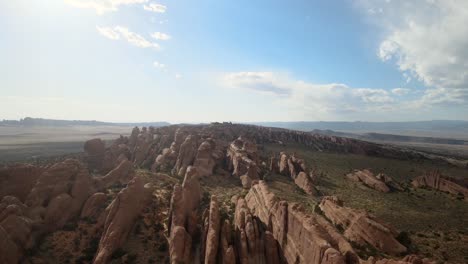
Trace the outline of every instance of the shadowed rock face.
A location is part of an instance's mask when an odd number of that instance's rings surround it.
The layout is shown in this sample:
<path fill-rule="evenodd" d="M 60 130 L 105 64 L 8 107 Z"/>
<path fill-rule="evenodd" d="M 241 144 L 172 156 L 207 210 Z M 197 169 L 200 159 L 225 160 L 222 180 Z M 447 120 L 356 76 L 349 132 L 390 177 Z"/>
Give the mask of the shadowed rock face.
<path fill-rule="evenodd" d="M 119 184 L 123 185 L 128 183 L 134 176 L 133 163 L 124 158 L 117 166 L 103 177 L 96 178 L 96 185 L 98 190 L 102 190 L 106 189 L 115 184 Z"/>
<path fill-rule="evenodd" d="M 49 233 L 61 228 L 70 221 L 79 216 L 80 211 L 83 204 L 94 191 L 93 181 L 88 173 L 87 168 L 77 160 L 71 159 L 66 160 L 52 165 L 47 168 L 37 170 L 32 167 L 24 167 L 20 169 L 24 172 L 32 170 L 32 172 L 43 171 L 39 176 L 35 176 L 27 179 L 35 178 L 34 182 L 25 181 L 26 186 L 33 186 L 26 196 L 24 205 L 18 198 L 11 196 L 3 196 L 0 206 L 0 225 L 2 229 L 0 232 L 7 233 L 2 243 L 9 248 L 16 248 L 5 258 L 16 261 L 5 263 L 15 263 L 21 260 L 26 250 L 34 247 L 37 238 L 45 233 Z M 18 167 L 13 167 L 8 175 L 13 175 L 18 171 Z M 23 194 L 27 190 L 22 190 L 16 193 Z"/>
<path fill-rule="evenodd" d="M 86 159 L 88 163 L 88 168 L 91 170 L 101 170 L 103 165 L 104 157 L 106 151 L 105 144 L 101 139 L 97 138 L 89 140 L 84 143 L 84 150 L 87 154 Z"/>
<path fill-rule="evenodd" d="M 151 191 L 145 188 L 142 181 L 139 177 L 135 177 L 132 181 L 130 181 L 127 187 L 121 190 L 117 196 L 109 206 L 107 217 L 105 221 L 104 230 L 100 240 L 99 247 L 94 262 L 96 264 L 108 263 L 108 261 L 111 256 L 117 249 L 123 245 L 137 218 L 143 208 L 148 201 L 151 194 Z"/>
<path fill-rule="evenodd" d="M 390 226 L 376 218 L 363 211 L 353 209 L 343 206 L 342 202 L 335 197 L 324 197 L 319 205 L 325 216 L 334 224 L 343 228 L 345 237 L 361 245 L 367 243 L 389 254 L 398 254 L 406 252 L 406 247 L 400 244 L 396 239 L 398 232 Z"/>
<path fill-rule="evenodd" d="M 366 170 L 356 170 L 353 172 L 346 175 L 346 177 L 352 180 L 359 182 L 361 182 L 370 187 L 381 192 L 385 193 L 390 192 L 390 189 L 385 182 L 379 179 L 369 170 L 365 169 Z"/>
<path fill-rule="evenodd" d="M 45 169 L 44 167 L 40 167 L 28 164 L 18 164 L 20 165 L 15 165 L 5 168 L 0 168 L 0 198 L 8 195 L 16 197 L 22 201 L 24 201 L 31 190 L 34 186 L 37 180 L 40 175 Z"/>
<path fill-rule="evenodd" d="M 468 189 L 448 179 L 442 177 L 440 172 L 436 171 L 427 172 L 425 175 L 417 177 L 411 182 L 414 188 L 427 187 L 432 188 L 437 190 L 450 193 L 456 195 L 462 195 L 465 201 L 468 201 Z"/>

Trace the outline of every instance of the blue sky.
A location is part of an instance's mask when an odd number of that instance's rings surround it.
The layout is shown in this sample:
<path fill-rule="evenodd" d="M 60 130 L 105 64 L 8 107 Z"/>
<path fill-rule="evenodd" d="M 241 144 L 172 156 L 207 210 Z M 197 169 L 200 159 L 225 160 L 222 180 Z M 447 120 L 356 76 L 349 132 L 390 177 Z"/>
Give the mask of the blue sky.
<path fill-rule="evenodd" d="M 468 119 L 468 2 L 461 0 L 426 0 L 404 1 L 388 0 L 296 1 L 212 1 L 100 0 L 18 0 L 0 2 L 0 119 L 16 119 L 27 116 L 64 119 L 90 119 L 108 121 L 159 121 L 182 122 L 233 121 L 311 121 L 322 120 L 401 121 L 443 119 Z"/>

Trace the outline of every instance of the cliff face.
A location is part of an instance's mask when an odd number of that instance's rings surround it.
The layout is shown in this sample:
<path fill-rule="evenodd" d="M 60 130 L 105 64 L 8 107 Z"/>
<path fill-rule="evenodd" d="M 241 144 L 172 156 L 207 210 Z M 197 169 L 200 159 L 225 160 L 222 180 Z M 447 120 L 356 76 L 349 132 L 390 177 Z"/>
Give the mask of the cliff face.
<path fill-rule="evenodd" d="M 319 205 L 325 216 L 334 224 L 343 228 L 344 230 L 344 236 L 350 240 L 355 242 L 360 245 L 363 245 L 367 243 L 381 250 L 386 253 L 396 255 L 406 252 L 406 247 L 400 244 L 396 239 L 398 232 L 390 226 L 384 223 L 366 212 L 346 207 L 344 207 L 342 202 L 335 197 L 324 197 Z"/>
<path fill-rule="evenodd" d="M 259 184 L 253 186 L 245 198 L 248 206 L 266 227 L 271 230 L 274 237 L 278 242 L 281 249 L 284 261 L 288 263 L 359 263 L 359 259 L 352 248 L 352 247 L 341 234 L 321 216 L 306 214 L 298 204 L 294 203 L 289 204 L 284 201 L 280 201 L 270 192 L 266 183 L 260 180 Z"/>

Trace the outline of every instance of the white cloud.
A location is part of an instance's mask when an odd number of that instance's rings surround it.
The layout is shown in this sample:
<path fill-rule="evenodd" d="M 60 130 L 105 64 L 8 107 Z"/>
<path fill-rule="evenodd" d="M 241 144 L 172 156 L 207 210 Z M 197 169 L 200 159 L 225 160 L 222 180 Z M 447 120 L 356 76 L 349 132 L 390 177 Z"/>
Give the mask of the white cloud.
<path fill-rule="evenodd" d="M 162 70 L 166 68 L 166 65 L 162 63 L 155 61 L 153 62 L 153 66 L 159 69 L 163 69 Z"/>
<path fill-rule="evenodd" d="M 110 39 L 114 40 L 118 40 L 120 38 L 120 34 L 113 29 L 108 27 L 102 27 L 96 26 L 96 28 L 100 34 Z"/>
<path fill-rule="evenodd" d="M 145 5 L 143 6 L 144 10 L 150 11 L 153 12 L 161 13 L 165 13 L 167 9 L 167 7 L 161 4 L 155 3 L 151 3 L 147 5 Z"/>
<path fill-rule="evenodd" d="M 392 89 L 392 93 L 396 95 L 401 96 L 408 94 L 410 91 L 410 89 L 404 88 L 394 88 L 396 89 Z"/>
<path fill-rule="evenodd" d="M 155 39 L 162 40 L 167 40 L 171 39 L 171 36 L 167 34 L 159 32 L 155 32 L 151 34 L 151 37 Z"/>
<path fill-rule="evenodd" d="M 124 5 L 129 5 L 147 3 L 149 0 L 65 0 L 65 3 L 78 8 L 93 9 L 95 10 L 97 14 L 101 15 L 107 12 L 114 12 L 118 10 L 119 6 Z"/>
<path fill-rule="evenodd" d="M 235 72 L 224 74 L 221 78 L 221 84 L 230 88 L 241 89 L 271 96 L 275 99 L 281 101 L 280 105 L 285 105 L 292 109 L 309 114 L 321 116 L 340 116 L 352 113 L 375 112 L 387 111 L 395 108 L 397 103 L 391 93 L 382 89 L 360 88 L 352 88 L 344 84 L 335 83 L 325 84 L 316 84 L 292 79 L 287 74 L 283 74 L 272 72 Z"/>
<path fill-rule="evenodd" d="M 388 1 L 360 0 L 358 6 L 364 10 L 377 10 L 382 9 L 382 13 L 369 17 L 383 29 L 384 36 L 379 46 L 378 55 L 382 60 L 394 62 L 405 75 L 407 82 L 411 81 L 411 76 L 422 82 L 428 87 L 425 98 L 426 103 L 435 103 L 440 104 L 444 102 L 448 104 L 459 103 L 467 103 L 468 79 L 468 0 L 425 0 L 403 1 Z"/>
<path fill-rule="evenodd" d="M 131 44 L 138 47 L 143 48 L 153 48 L 158 49 L 161 47 L 156 43 L 150 42 L 140 35 L 129 30 L 128 28 L 120 26 L 110 27 L 101 27 L 97 26 L 96 28 L 100 34 L 108 38 L 113 40 L 117 40 L 121 38 L 124 39 Z"/>
<path fill-rule="evenodd" d="M 183 76 L 179 73 L 176 73 L 174 77 L 177 79 L 181 79 L 182 77 Z"/>

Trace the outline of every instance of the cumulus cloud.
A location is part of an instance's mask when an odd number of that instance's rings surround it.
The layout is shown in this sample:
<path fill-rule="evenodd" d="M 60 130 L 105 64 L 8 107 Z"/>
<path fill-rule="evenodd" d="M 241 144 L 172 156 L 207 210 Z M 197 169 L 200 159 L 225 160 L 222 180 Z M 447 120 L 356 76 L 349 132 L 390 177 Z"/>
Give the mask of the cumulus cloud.
<path fill-rule="evenodd" d="M 123 39 L 133 45 L 137 47 L 144 48 L 153 48 L 158 49 L 161 47 L 156 43 L 150 42 L 140 35 L 129 30 L 128 28 L 120 26 L 110 27 L 101 27 L 97 26 L 97 31 L 102 35 L 107 38 L 114 40 Z"/>
<path fill-rule="evenodd" d="M 145 5 L 143 6 L 144 10 L 150 11 L 153 12 L 161 13 L 165 13 L 167 9 L 167 7 L 161 4 L 155 3 L 151 3 L 147 5 Z"/>
<path fill-rule="evenodd" d="M 177 79 L 181 79 L 182 77 L 183 76 L 179 73 L 176 73 L 174 77 Z"/>
<path fill-rule="evenodd" d="M 120 6 L 125 5 L 129 5 L 147 3 L 149 0 L 65 0 L 65 3 L 78 8 L 93 9 L 95 10 L 97 14 L 101 15 L 108 12 L 112 12 L 117 11 Z"/>
<path fill-rule="evenodd" d="M 151 37 L 155 39 L 162 40 L 167 40 L 171 39 L 171 36 L 167 34 L 159 32 L 155 32 L 151 34 Z"/>
<path fill-rule="evenodd" d="M 394 108 L 396 103 L 394 98 L 391 93 L 383 89 L 359 88 L 352 88 L 344 84 L 337 83 L 323 84 L 316 84 L 293 79 L 289 75 L 272 72 L 235 72 L 231 73 L 225 73 L 221 78 L 222 85 L 232 88 L 245 90 L 272 96 L 291 108 L 308 113 L 320 113 L 320 116 L 337 114 L 376 111 L 387 111 Z"/>
<path fill-rule="evenodd" d="M 358 6 L 364 10 L 383 10 L 377 14 L 373 12 L 367 12 L 372 20 L 382 27 L 384 36 L 379 46 L 378 55 L 382 60 L 395 63 L 409 81 L 411 76 L 424 83 L 428 88 L 423 99 L 429 104 L 433 103 L 442 104 L 467 103 L 468 76 L 468 25 L 468 0 L 431 0 L 397 1 L 360 0 Z"/>

